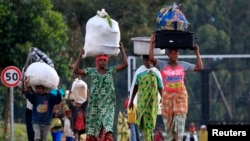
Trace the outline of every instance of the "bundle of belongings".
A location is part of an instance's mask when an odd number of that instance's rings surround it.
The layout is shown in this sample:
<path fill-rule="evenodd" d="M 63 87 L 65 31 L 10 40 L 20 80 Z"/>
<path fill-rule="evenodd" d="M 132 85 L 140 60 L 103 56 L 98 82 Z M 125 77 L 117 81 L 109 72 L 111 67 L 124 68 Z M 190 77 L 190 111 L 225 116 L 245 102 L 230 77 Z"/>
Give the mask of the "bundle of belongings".
<path fill-rule="evenodd" d="M 53 89 L 57 89 L 58 87 L 59 81 L 59 77 L 55 69 L 51 67 L 47 64 L 43 62 L 35 62 L 31 64 L 30 64 L 27 69 L 25 73 L 25 75 L 29 81 L 29 85 L 32 86 L 42 85 L 46 87 L 47 88 Z"/>
<path fill-rule="evenodd" d="M 178 5 L 175 3 L 171 4 L 173 5 L 169 5 L 163 8 L 158 11 L 157 18 L 157 25 L 159 29 L 164 30 L 173 30 L 184 31 L 188 29 L 189 23 L 186 18 L 182 11 L 180 10 Z"/>
<path fill-rule="evenodd" d="M 102 11 L 97 11 L 97 15 L 94 16 L 87 21 L 86 26 L 85 42 L 84 47 L 85 53 L 83 57 L 91 56 L 93 57 L 97 56 L 101 54 L 106 54 L 110 56 L 117 56 L 120 52 L 119 48 L 120 36 L 120 31 L 119 27 L 118 22 L 111 18 L 105 10 L 105 9 L 100 10 Z"/>
<path fill-rule="evenodd" d="M 157 28 L 156 32 L 155 30 L 156 35 L 155 48 L 165 49 L 166 48 L 190 49 L 193 49 L 193 44 L 194 40 L 193 36 L 193 32 L 188 32 L 187 30 L 190 24 L 187 20 L 185 16 L 178 5 L 174 2 L 174 3 L 163 8 L 158 11 L 156 22 Z"/>
<path fill-rule="evenodd" d="M 37 48 L 33 47 L 31 47 L 28 54 L 25 65 L 22 70 L 23 76 L 27 77 L 28 81 L 29 81 L 28 86 L 31 86 L 35 91 L 34 87 L 38 85 L 42 85 L 49 89 L 47 90 L 57 89 L 58 87 L 59 81 L 59 77 L 55 69 L 54 70 L 54 65 L 51 59 L 42 51 Z M 19 87 L 22 88 L 23 86 L 22 82 L 24 78 L 22 78 L 19 83 Z"/>
<path fill-rule="evenodd" d="M 83 104 L 82 103 L 86 102 L 87 98 L 87 90 L 88 92 L 87 84 L 86 82 L 80 79 L 76 78 L 72 84 L 70 99 L 77 103 Z"/>

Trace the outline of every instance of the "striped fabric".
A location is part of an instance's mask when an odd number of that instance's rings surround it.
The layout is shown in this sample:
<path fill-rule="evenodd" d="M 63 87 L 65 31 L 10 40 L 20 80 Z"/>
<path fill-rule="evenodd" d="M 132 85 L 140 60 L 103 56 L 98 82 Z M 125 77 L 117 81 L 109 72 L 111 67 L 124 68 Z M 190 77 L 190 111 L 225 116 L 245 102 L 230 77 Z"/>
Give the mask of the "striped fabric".
<path fill-rule="evenodd" d="M 166 132 L 167 130 L 166 138 L 164 138 L 168 141 L 172 141 L 175 137 L 174 137 L 176 133 L 178 136 L 178 140 L 176 141 L 183 141 L 183 139 L 185 132 L 185 128 L 186 116 L 184 115 L 176 115 L 173 120 L 172 126 L 170 127 L 165 126 L 168 125 L 168 120 L 164 118 L 163 120 L 165 127 Z"/>
<path fill-rule="evenodd" d="M 168 93 L 165 91 L 163 92 L 162 99 L 162 115 L 169 121 L 167 126 L 170 127 L 172 126 L 172 122 L 175 115 L 180 114 L 186 115 L 187 114 L 188 104 L 188 95 L 186 89 L 186 87 L 183 91 L 176 93 Z M 170 129 L 169 127 L 168 129 Z"/>
<path fill-rule="evenodd" d="M 31 56 L 30 60 L 32 63 L 35 62 L 43 62 L 47 64 L 53 68 L 54 68 L 54 65 L 52 61 L 45 53 L 38 49 L 34 47 L 31 47 L 29 51 L 29 55 Z"/>
<path fill-rule="evenodd" d="M 24 66 L 22 72 L 24 73 L 30 64 L 34 63 L 35 62 L 43 62 L 47 64 L 53 68 L 54 68 L 54 65 L 51 59 L 42 51 L 37 48 L 33 47 L 32 46 L 29 50 L 29 52 Z"/>

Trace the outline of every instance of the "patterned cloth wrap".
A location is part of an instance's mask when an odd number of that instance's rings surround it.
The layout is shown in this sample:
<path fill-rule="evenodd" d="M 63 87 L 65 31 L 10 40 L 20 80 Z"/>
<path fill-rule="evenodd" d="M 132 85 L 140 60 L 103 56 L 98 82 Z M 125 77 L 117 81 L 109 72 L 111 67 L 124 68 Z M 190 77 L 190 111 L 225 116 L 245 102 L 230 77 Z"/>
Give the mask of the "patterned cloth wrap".
<path fill-rule="evenodd" d="M 54 65 L 50 58 L 43 52 L 40 50 L 36 48 L 32 47 L 31 47 L 29 52 L 31 57 L 30 60 L 32 62 L 43 62 L 47 64 L 53 68 L 54 68 Z"/>
<path fill-rule="evenodd" d="M 176 4 L 176 3 L 171 4 L 173 5 L 169 5 L 163 8 L 159 11 L 158 12 L 156 22 L 159 31 L 160 30 L 172 30 L 183 31 L 187 30 L 188 26 L 189 26 L 189 22 L 187 20 L 185 16 Z"/>

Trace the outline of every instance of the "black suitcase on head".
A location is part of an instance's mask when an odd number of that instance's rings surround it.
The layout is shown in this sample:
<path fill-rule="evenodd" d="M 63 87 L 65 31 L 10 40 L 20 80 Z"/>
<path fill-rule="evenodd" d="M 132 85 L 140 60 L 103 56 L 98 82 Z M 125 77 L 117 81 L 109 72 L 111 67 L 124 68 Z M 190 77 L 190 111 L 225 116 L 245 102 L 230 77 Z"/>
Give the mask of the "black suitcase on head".
<path fill-rule="evenodd" d="M 194 49 L 194 33 L 192 32 L 183 31 L 167 30 L 159 30 L 155 31 L 155 33 L 156 37 L 155 38 L 155 48 L 165 49 L 168 48 L 187 49 Z"/>

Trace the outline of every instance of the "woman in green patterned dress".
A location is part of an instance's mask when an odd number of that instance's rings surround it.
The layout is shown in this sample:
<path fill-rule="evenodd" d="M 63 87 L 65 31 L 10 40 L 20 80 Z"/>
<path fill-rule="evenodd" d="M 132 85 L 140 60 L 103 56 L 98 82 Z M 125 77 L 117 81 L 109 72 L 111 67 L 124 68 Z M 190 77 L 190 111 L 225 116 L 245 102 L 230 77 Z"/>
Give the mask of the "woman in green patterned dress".
<path fill-rule="evenodd" d="M 86 122 L 86 135 L 87 133 L 86 141 L 113 141 L 113 129 L 116 100 L 115 91 L 113 79 L 113 74 L 122 70 L 126 68 L 128 64 L 126 55 L 123 48 L 123 44 L 120 42 L 120 49 L 122 57 L 122 63 L 115 66 L 110 67 L 106 67 L 109 59 L 107 55 L 100 55 L 96 57 L 96 68 L 91 67 L 82 69 L 79 68 L 80 61 L 84 53 L 84 49 L 82 49 L 74 65 L 73 69 L 73 73 L 84 76 L 89 76 L 92 81 L 90 94 L 89 98 L 89 102 L 87 107 Z"/>
<path fill-rule="evenodd" d="M 137 69 L 137 71 L 140 70 L 140 72 L 136 73 L 135 80 L 135 85 L 131 88 L 132 92 L 132 94 L 131 99 L 129 104 L 129 108 L 133 108 L 134 105 L 133 102 L 136 95 L 137 93 L 137 116 L 136 123 L 143 134 L 144 141 L 153 141 L 153 131 L 155 127 L 158 110 L 158 105 L 159 103 L 158 98 L 158 94 L 162 95 L 162 90 L 163 86 L 160 72 L 154 67 L 152 67 L 152 63 L 149 59 L 149 55 L 143 55 L 143 57 L 144 65 Z"/>

